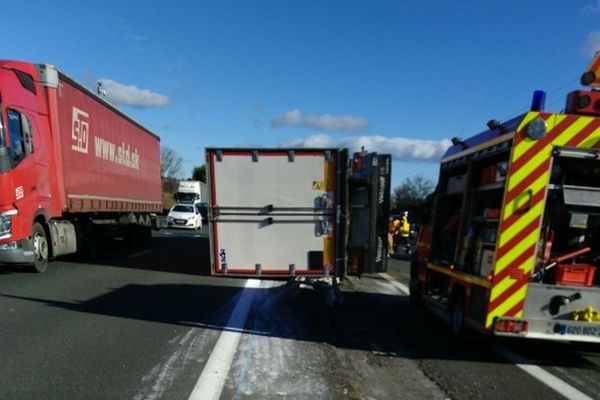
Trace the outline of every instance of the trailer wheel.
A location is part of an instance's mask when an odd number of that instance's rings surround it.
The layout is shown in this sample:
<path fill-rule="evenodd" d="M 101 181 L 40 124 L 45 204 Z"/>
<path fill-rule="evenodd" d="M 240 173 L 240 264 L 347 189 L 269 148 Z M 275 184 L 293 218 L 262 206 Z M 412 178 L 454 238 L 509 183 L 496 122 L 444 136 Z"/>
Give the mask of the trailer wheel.
<path fill-rule="evenodd" d="M 48 243 L 46 233 L 42 225 L 38 222 L 34 222 L 32 230 L 32 242 L 33 248 L 34 262 L 32 267 L 35 272 L 42 273 L 47 270 L 48 262 L 48 257 L 49 253 L 48 248 Z"/>
<path fill-rule="evenodd" d="M 451 308 L 450 328 L 453 335 L 457 336 L 461 335 L 464 331 L 465 309 L 465 297 L 463 293 L 459 291 L 454 297 Z"/>

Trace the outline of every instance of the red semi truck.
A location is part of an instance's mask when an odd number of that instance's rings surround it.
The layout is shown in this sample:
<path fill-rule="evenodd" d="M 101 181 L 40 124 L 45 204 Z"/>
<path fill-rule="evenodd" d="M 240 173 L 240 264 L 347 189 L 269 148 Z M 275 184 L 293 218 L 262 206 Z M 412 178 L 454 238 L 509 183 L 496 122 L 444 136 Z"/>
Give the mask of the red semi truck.
<path fill-rule="evenodd" d="M 94 248 L 100 231 L 149 239 L 155 213 L 161 211 L 160 138 L 94 93 L 72 79 L 51 65 L 0 60 L 0 210 L 0 263 L 28 264 L 37 272 L 45 272 L 49 258 Z"/>

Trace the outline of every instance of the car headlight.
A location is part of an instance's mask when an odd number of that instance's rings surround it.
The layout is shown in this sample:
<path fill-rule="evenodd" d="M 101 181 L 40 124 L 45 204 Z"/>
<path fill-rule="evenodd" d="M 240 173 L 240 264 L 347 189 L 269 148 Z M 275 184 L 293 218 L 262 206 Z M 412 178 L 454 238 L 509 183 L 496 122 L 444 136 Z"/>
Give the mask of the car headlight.
<path fill-rule="evenodd" d="M 174 220 L 174 218 L 169 216 L 167 219 L 168 222 L 172 223 Z"/>

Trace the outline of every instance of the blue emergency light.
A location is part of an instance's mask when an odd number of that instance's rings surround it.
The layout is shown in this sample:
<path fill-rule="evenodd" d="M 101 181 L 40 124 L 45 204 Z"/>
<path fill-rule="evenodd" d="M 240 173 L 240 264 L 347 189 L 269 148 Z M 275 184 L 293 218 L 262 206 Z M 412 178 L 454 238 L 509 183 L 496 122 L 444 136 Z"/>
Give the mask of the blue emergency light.
<path fill-rule="evenodd" d="M 544 111 L 545 107 L 546 92 L 542 90 L 536 90 L 533 94 L 531 106 L 531 111 Z"/>

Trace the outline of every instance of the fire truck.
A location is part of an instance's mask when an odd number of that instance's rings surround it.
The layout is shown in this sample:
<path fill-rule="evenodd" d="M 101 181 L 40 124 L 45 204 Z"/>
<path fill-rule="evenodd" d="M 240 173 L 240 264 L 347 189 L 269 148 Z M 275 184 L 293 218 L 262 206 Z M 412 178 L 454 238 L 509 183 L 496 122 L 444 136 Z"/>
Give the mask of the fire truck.
<path fill-rule="evenodd" d="M 458 334 L 468 328 L 495 335 L 525 338 L 588 342 L 600 342 L 600 195 L 600 90 L 600 52 L 580 80 L 591 89 L 572 92 L 568 94 L 564 113 L 546 112 L 544 91 L 535 91 L 530 111 L 504 122 L 490 121 L 487 130 L 465 140 L 455 138 L 441 161 L 438 186 L 432 199 L 429 219 L 420 233 L 411 266 L 410 291 L 411 301 L 417 305 L 424 305 L 447 320 L 453 333 Z"/>

